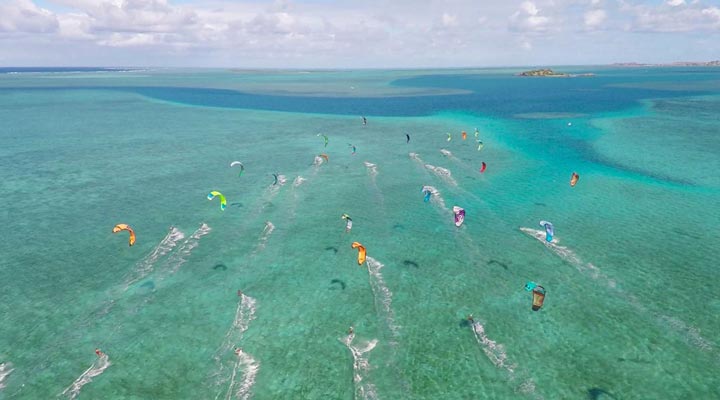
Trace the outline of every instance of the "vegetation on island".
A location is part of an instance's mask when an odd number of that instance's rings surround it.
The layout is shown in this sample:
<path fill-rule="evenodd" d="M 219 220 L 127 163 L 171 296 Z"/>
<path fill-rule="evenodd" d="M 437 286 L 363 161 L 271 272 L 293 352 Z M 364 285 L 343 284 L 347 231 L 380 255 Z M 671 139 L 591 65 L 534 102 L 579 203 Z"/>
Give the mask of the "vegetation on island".
<path fill-rule="evenodd" d="M 556 72 L 551 69 L 539 69 L 535 70 L 532 70 L 523 72 L 517 75 L 522 76 L 567 76 L 567 74 L 561 73 Z"/>
<path fill-rule="evenodd" d="M 520 76 L 541 77 L 571 77 L 590 76 L 594 76 L 594 73 L 575 74 L 571 74 L 556 72 L 551 69 L 539 69 L 522 72 L 516 75 Z"/>

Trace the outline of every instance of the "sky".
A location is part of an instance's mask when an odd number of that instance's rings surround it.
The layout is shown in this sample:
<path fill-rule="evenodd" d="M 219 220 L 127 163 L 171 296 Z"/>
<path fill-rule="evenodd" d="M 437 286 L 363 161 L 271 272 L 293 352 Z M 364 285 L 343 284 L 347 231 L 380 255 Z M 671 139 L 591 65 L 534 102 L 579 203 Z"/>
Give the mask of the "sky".
<path fill-rule="evenodd" d="M 677 61 L 708 61 L 720 58 L 720 0 L 330 0 L 0 0 L 0 66 L 119 66 L 273 68 L 384 68 L 591 65 L 631 62 L 661 63 Z"/>

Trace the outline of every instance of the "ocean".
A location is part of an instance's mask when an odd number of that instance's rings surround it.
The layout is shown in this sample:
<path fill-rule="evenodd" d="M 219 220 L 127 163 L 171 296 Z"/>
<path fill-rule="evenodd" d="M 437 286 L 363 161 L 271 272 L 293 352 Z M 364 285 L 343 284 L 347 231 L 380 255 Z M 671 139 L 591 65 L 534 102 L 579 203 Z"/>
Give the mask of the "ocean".
<path fill-rule="evenodd" d="M 596 74 L 592 77 L 536 78 L 514 76 L 522 69 L 395 70 L 198 70 L 115 68 L 1 69 L 0 78 L 0 220 L 5 231 L 0 246 L 0 399 L 690 399 L 720 398 L 720 303 L 716 254 L 720 241 L 720 69 L 696 67 L 649 68 L 555 67 L 564 72 Z M 529 280 L 545 287 L 544 307 L 533 312 Z M 130 224 L 138 239 L 128 247 L 128 232 L 111 233 L 116 223 Z M 464 225 L 453 224 L 453 205 L 465 208 Z M 546 242 L 541 220 L 553 222 L 554 241 Z M 227 208 L 206 196 L 214 189 L 225 194 Z M 367 261 L 358 266 L 356 240 L 367 249 Z M 353 229 L 346 233 L 342 213 L 352 216 Z M 424 202 L 423 186 L 433 187 L 429 202 Z M 573 171 L 581 176 L 576 186 L 568 184 Z"/>

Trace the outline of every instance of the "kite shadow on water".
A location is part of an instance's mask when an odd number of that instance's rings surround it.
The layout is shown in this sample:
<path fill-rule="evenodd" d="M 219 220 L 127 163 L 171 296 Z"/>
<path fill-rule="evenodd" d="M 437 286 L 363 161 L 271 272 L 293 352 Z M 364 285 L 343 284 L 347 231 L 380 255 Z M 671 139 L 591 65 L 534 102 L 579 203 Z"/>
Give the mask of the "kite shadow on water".
<path fill-rule="evenodd" d="M 332 279 L 331 281 L 331 285 L 336 283 L 339 284 L 341 289 L 345 291 L 346 285 L 347 284 L 343 281 L 339 279 Z M 336 287 L 332 287 L 329 289 L 334 290 L 336 289 Z"/>
<path fill-rule="evenodd" d="M 507 271 L 509 269 L 507 264 L 501 261 L 493 259 L 491 259 L 486 263 L 488 266 L 493 265 L 498 265 L 502 267 L 503 269 Z"/>
<path fill-rule="evenodd" d="M 326 251 L 332 250 L 335 254 L 337 254 L 339 250 L 338 249 L 338 248 L 333 246 L 329 246 L 324 249 Z"/>
<path fill-rule="evenodd" d="M 627 362 L 643 364 L 653 364 L 652 362 L 646 361 L 639 358 L 618 358 L 617 361 L 622 362 Z"/>
<path fill-rule="evenodd" d="M 227 270 L 227 266 L 221 263 L 217 264 L 212 268 L 215 270 L 221 270 L 225 271 Z"/>
<path fill-rule="evenodd" d="M 588 393 L 589 399 L 594 400 L 599 400 L 603 399 L 607 397 L 611 399 L 618 399 L 610 393 L 603 389 L 599 388 L 590 388 L 592 389 L 588 389 Z"/>
<path fill-rule="evenodd" d="M 461 328 L 466 328 L 471 326 L 471 325 L 470 321 L 466 318 L 462 318 L 459 323 L 458 326 Z"/>
<path fill-rule="evenodd" d="M 230 206 L 234 206 L 239 207 L 237 208 L 243 207 L 242 203 L 238 202 L 233 202 L 235 203 L 230 203 Z"/>
<path fill-rule="evenodd" d="M 416 268 L 419 268 L 419 264 L 416 262 L 411 260 L 407 260 L 407 259 L 403 261 L 403 265 L 408 266 L 412 266 Z"/>

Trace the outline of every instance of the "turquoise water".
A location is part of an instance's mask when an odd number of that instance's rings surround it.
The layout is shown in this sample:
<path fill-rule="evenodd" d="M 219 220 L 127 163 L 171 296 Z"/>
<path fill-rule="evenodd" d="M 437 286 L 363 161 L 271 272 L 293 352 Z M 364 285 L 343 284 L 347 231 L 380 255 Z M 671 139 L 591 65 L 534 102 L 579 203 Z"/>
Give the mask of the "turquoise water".
<path fill-rule="evenodd" d="M 221 398 L 292 399 L 474 399 L 479 398 L 594 399 L 718 398 L 720 303 L 715 290 L 720 218 L 719 74 L 713 68 L 639 69 L 588 68 L 595 78 L 531 79 L 512 76 L 514 70 L 364 71 L 35 71 L 0 75 L 0 221 L 6 230 L 0 246 L 0 316 L 0 398 L 207 399 Z M 543 309 L 533 313 L 525 282 L 534 280 L 548 291 Z M 129 248 L 126 233 L 111 233 L 114 224 L 129 223 L 137 234 L 137 243 Z M 539 220 L 554 222 L 556 241 L 546 245 Z M 205 197 L 210 190 L 220 190 L 229 200 L 226 211 Z M 455 204 L 467 210 L 465 225 L 456 229 L 450 211 Z M 368 263 L 358 268 L 354 240 L 367 247 Z M 429 203 L 423 202 L 422 185 L 432 185 L 438 192 Z M 354 229 L 346 234 L 342 213 L 352 215 Z M 485 147 L 478 152 L 473 133 L 477 127 Z M 228 166 L 235 159 L 244 162 L 244 174 Z M 576 187 L 567 184 L 573 171 L 581 175 Z M 283 176 L 285 184 L 273 185 L 273 172 Z M 329 162 L 316 165 L 319 153 L 327 153 Z M 318 132 L 329 136 L 327 148 Z"/>

